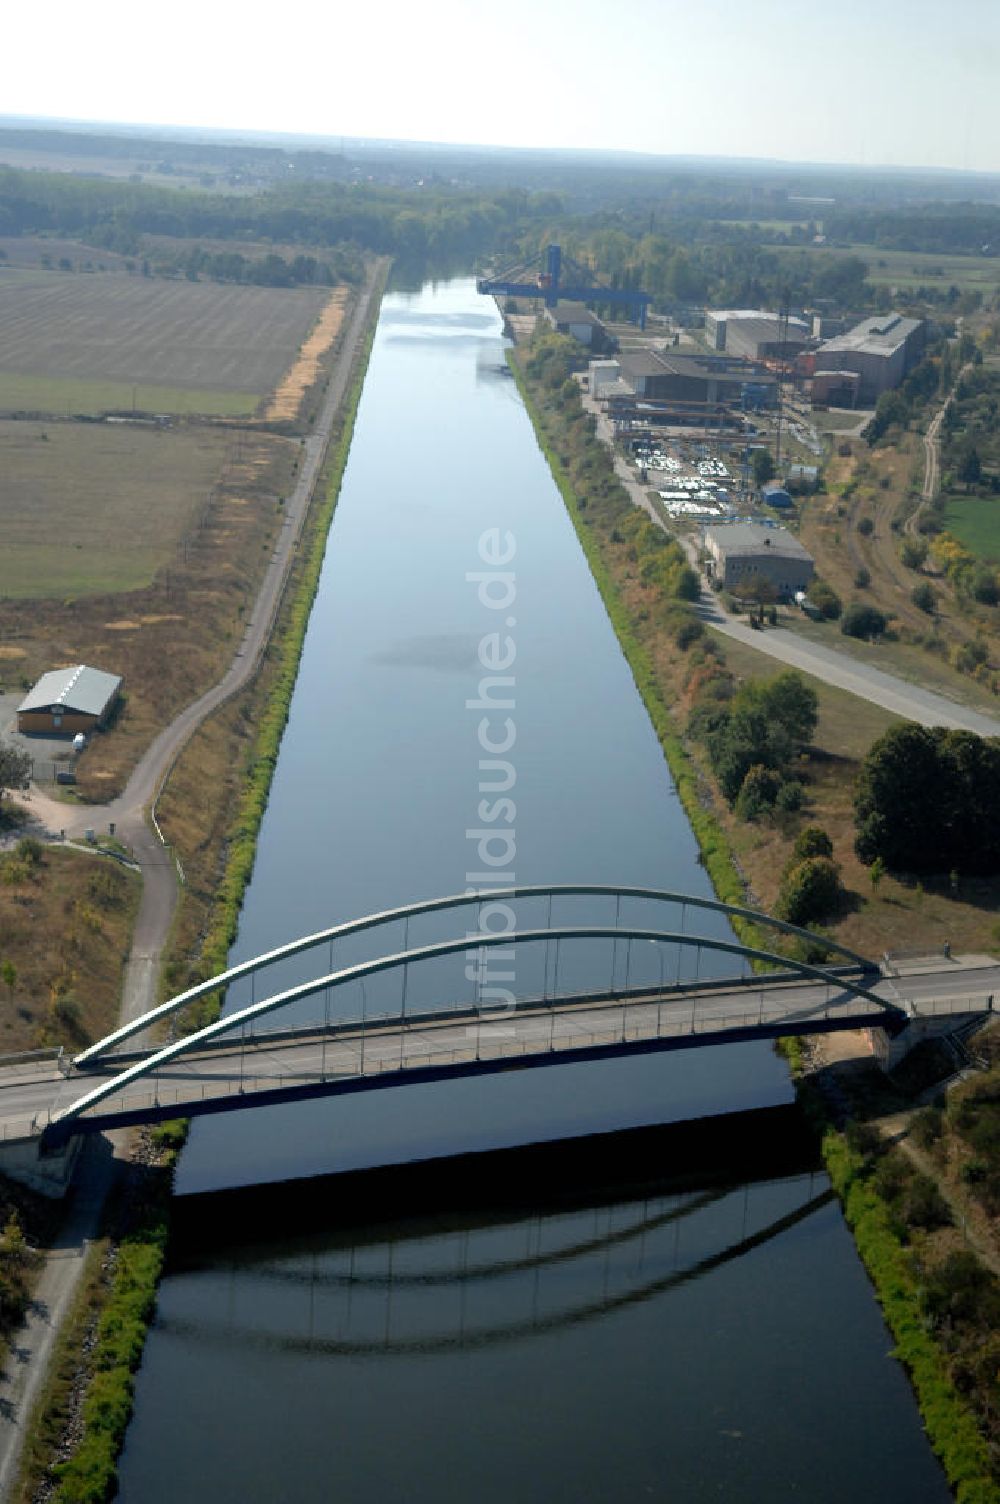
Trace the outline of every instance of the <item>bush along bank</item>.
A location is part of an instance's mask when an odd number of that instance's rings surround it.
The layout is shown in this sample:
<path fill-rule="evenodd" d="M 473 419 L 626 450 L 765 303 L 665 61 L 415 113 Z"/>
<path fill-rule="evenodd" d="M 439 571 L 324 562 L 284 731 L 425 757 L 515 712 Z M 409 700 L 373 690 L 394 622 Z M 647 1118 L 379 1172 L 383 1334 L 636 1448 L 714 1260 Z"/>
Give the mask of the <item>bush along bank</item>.
<path fill-rule="evenodd" d="M 1000 1303 L 996 1280 L 968 1254 L 954 1255 L 932 1274 L 919 1268 L 912 1250 L 904 1240 L 906 1223 L 887 1201 L 870 1143 L 866 1143 L 864 1130 L 839 1133 L 831 1129 L 823 1137 L 823 1158 L 863 1262 L 875 1288 L 886 1322 L 896 1342 L 895 1356 L 904 1364 L 913 1386 L 929 1440 L 941 1462 L 959 1504 L 996 1504 L 1000 1497 L 1000 1479 L 972 1409 L 955 1387 L 946 1356 L 934 1335 L 935 1325 L 960 1319 L 964 1308 L 974 1298 L 978 1307 L 967 1312 L 973 1321 L 996 1317 Z M 932 1191 L 923 1195 L 924 1210 L 915 1213 L 925 1225 L 930 1215 L 941 1216 Z M 962 1259 L 976 1264 L 978 1276 L 956 1266 Z M 977 1309 L 985 1302 L 989 1311 Z"/>
<path fill-rule="evenodd" d="M 131 1412 L 134 1383 L 155 1301 L 167 1245 L 174 1169 L 187 1134 L 187 1123 L 167 1123 L 144 1137 L 147 1163 L 132 1166 L 123 1194 L 110 1219 L 113 1253 L 88 1356 L 86 1389 L 76 1410 L 72 1456 L 46 1470 L 56 1486 L 49 1496 L 54 1504 L 100 1504 L 115 1493 L 117 1461 Z M 311 514 L 305 561 L 282 610 L 278 632 L 267 652 L 278 660 L 249 757 L 245 787 L 231 828 L 226 864 L 202 949 L 201 970 L 206 977 L 224 969 L 230 944 L 235 937 L 241 903 L 253 867 L 257 837 L 289 709 L 310 612 L 318 586 L 329 533 L 348 456 L 356 414 L 371 351 L 385 278 L 372 298 L 366 338 L 339 416 L 339 430 L 327 456 L 325 496 Z M 216 996 L 200 1005 L 191 1026 L 199 1026 L 217 1013 L 222 1001 Z M 43 1413 L 34 1423 L 36 1430 L 51 1431 L 51 1418 Z"/>
<path fill-rule="evenodd" d="M 692 761 L 666 705 L 675 675 L 658 674 L 659 655 L 687 655 L 688 733 L 706 746 L 721 791 L 736 809 L 772 792 L 777 801 L 789 759 L 787 746 L 737 766 L 761 706 L 757 687 L 742 695 L 684 599 L 663 586 L 665 572 L 648 563 L 661 549 L 649 535 L 661 531 L 639 514 L 614 473 L 611 457 L 582 406 L 572 371 L 580 356 L 570 343 L 549 335 L 509 357 L 523 400 L 661 744 L 702 852 L 702 859 L 720 899 L 739 905 L 748 899 L 724 829 L 710 807 L 699 768 Z M 929 1437 L 962 1504 L 980 1504 L 1000 1498 L 990 1473 L 990 1455 L 973 1415 L 951 1381 L 943 1352 L 934 1340 L 921 1299 L 919 1279 L 893 1226 L 892 1212 L 861 1174 L 843 1136 L 830 1129 L 818 1092 L 800 1088 L 800 1102 L 822 1141 L 824 1159 L 897 1344 L 896 1353 L 910 1374 Z M 798 908 L 805 877 L 819 867 L 836 903 L 837 877 L 826 834 L 811 825 L 799 832 L 786 873 L 788 917 L 811 922 Z M 792 739 L 809 737 L 816 706 L 792 684 L 776 689 L 764 689 L 768 701 L 787 699 L 786 731 Z M 781 1042 L 794 1074 L 799 1075 L 804 1057 L 799 1039 Z M 737 922 L 739 936 L 750 944 L 764 941 L 753 925 Z M 779 773 L 773 789 L 762 789 L 761 767 Z"/>

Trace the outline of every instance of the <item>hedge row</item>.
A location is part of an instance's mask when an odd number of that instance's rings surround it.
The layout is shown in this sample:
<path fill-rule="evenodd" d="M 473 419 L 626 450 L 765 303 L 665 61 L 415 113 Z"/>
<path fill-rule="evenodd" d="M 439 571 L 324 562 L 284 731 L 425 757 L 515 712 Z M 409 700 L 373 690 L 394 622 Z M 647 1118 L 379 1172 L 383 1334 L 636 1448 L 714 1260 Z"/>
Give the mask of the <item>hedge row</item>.
<path fill-rule="evenodd" d="M 174 1166 L 186 1136 L 186 1124 L 174 1122 L 156 1131 L 161 1150 L 160 1164 L 153 1171 L 132 1229 L 119 1240 L 111 1286 L 98 1322 L 92 1356 L 93 1372 L 81 1410 L 83 1434 L 70 1459 L 52 1470 L 57 1483 L 52 1504 L 103 1504 L 115 1492 L 118 1458 L 132 1409 L 134 1382 L 155 1303 L 167 1242 Z M 343 405 L 340 432 L 328 462 L 329 486 L 322 505 L 313 515 L 307 558 L 275 647 L 280 667 L 269 695 L 251 756 L 246 785 L 233 826 L 227 862 L 202 951 L 208 975 L 222 970 L 237 927 L 244 891 L 252 873 L 257 836 L 287 718 L 311 607 L 319 584 L 330 525 L 337 502 L 377 322 L 372 315 L 364 347 Z M 377 312 L 382 291 L 379 287 L 371 309 Z"/>

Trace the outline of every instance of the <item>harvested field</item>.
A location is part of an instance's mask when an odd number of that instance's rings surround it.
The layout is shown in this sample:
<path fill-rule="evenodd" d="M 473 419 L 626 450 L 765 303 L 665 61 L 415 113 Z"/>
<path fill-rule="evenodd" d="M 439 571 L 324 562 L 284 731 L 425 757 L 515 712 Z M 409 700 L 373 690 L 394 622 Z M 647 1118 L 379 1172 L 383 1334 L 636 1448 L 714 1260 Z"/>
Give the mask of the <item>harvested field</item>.
<path fill-rule="evenodd" d="M 135 426 L 0 421 L 0 464 L 5 482 L 0 490 L 0 595 L 10 597 L 62 597 L 131 590 L 150 584 L 157 570 L 174 558 L 180 540 L 205 504 L 228 458 L 235 455 L 239 441 L 224 431 L 202 428 L 164 430 Z"/>
<path fill-rule="evenodd" d="M 346 288 L 338 288 L 331 295 L 314 328 L 303 345 L 296 360 L 282 380 L 264 414 L 265 420 L 291 421 L 297 418 L 306 393 L 318 379 L 323 358 L 331 349 L 342 325 L 348 296 Z"/>
<path fill-rule="evenodd" d="M 185 394 L 197 392 L 201 411 L 227 411 L 226 399 L 238 393 L 245 411 L 274 389 L 299 352 L 329 295 L 324 288 L 277 289 L 125 276 L 0 270 L 0 376 L 56 383 L 50 392 L 55 411 L 65 411 L 57 386 L 67 381 L 80 386 L 72 395 L 74 412 L 99 412 L 108 408 L 108 383 L 123 390 L 112 406 L 158 411 L 191 411 Z M 6 409 L 30 407 L 30 403 L 6 401 Z M 151 389 L 148 409 L 144 389 Z"/>

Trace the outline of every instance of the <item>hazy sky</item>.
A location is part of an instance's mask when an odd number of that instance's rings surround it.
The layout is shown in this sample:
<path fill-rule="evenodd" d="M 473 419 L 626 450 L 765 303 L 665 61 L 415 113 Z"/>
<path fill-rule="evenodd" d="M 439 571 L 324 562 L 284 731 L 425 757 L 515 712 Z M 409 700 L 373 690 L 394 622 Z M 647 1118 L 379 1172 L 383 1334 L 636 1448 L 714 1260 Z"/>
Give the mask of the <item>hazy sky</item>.
<path fill-rule="evenodd" d="M 132 0 L 49 0 L 38 6 L 9 6 L 4 22 L 3 112 L 39 116 L 527 146 L 569 146 L 1000 170 L 1000 0 L 741 0 L 503 0 L 495 5 L 459 0 L 276 4 L 274 0 L 177 0 L 155 7 Z"/>

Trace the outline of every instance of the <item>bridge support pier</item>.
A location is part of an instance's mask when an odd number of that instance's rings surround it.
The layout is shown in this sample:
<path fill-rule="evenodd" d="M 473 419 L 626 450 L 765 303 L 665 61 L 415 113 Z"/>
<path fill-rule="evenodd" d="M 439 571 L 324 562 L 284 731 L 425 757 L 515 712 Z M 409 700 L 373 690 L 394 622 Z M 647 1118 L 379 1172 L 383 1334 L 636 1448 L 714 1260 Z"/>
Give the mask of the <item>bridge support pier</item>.
<path fill-rule="evenodd" d="M 65 1196 L 71 1182 L 79 1150 L 83 1140 L 81 1136 L 75 1134 L 56 1150 L 42 1150 L 42 1140 L 38 1137 L 18 1140 L 6 1140 L 0 1143 L 0 1173 L 49 1199 L 60 1199 Z"/>
<path fill-rule="evenodd" d="M 987 1014 L 987 1008 L 980 1011 L 961 1014 L 915 1017 L 898 1033 L 894 1035 L 881 1028 L 871 1028 L 867 1030 L 874 1056 L 882 1070 L 889 1072 L 896 1068 L 914 1047 L 926 1041 L 959 1033 L 976 1021 L 981 1021 Z"/>

